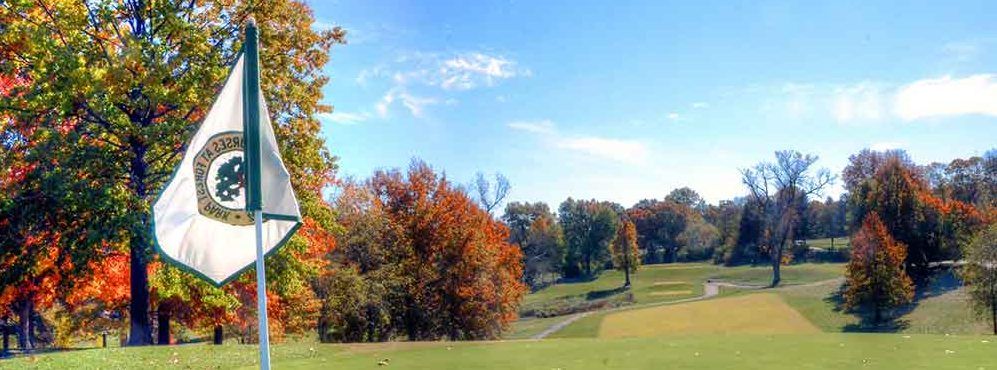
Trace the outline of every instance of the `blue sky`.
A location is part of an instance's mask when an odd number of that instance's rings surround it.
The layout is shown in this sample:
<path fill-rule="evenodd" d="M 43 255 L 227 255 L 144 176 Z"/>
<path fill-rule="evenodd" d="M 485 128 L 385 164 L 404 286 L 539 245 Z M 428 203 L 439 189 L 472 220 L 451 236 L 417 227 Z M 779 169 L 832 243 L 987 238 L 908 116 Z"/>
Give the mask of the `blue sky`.
<path fill-rule="evenodd" d="M 335 106 L 335 113 L 320 117 L 330 150 L 340 158 L 341 176 L 367 177 L 377 168 L 405 167 L 413 157 L 422 158 L 456 182 L 467 183 L 476 171 L 505 173 L 513 185 L 509 200 L 544 201 L 555 207 L 568 196 L 616 201 L 626 206 L 645 198 L 661 198 L 674 188 L 688 185 L 712 202 L 745 194 L 737 170 L 773 158 L 773 150 L 792 149 L 821 156 L 819 165 L 839 174 L 850 154 L 865 148 L 903 148 L 921 163 L 983 154 L 997 142 L 997 49 L 996 2 L 938 2 L 934 5 L 865 1 L 848 2 L 624 1 L 311 1 L 319 27 L 342 26 L 350 32 L 350 44 L 333 50 L 327 72 L 333 80 L 325 89 L 325 101 Z M 840 181 L 828 193 L 840 193 Z"/>

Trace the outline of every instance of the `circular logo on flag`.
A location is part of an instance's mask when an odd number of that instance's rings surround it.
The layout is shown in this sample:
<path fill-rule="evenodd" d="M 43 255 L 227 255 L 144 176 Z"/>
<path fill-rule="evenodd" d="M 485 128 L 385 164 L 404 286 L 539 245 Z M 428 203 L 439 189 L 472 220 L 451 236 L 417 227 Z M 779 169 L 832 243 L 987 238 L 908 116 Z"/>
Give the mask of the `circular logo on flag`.
<path fill-rule="evenodd" d="M 245 183 L 244 146 L 242 133 L 234 131 L 215 134 L 208 141 L 200 150 L 194 160 L 193 165 L 196 191 L 199 212 L 205 216 L 231 225 L 250 225 L 254 222 L 250 213 L 245 211 Z"/>

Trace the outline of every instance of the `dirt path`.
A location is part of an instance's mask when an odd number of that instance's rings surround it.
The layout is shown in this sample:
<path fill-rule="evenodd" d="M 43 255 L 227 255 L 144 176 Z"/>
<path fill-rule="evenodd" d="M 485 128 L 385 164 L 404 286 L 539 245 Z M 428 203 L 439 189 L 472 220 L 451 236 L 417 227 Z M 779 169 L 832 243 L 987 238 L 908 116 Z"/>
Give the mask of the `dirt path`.
<path fill-rule="evenodd" d="M 628 309 L 644 308 L 661 305 L 685 303 L 707 299 L 719 295 L 721 287 L 740 289 L 764 289 L 768 286 L 756 285 L 744 285 L 726 282 L 714 281 L 709 280 L 703 284 L 704 292 L 701 296 L 672 301 L 658 302 L 636 305 L 616 307 L 607 309 L 585 312 L 574 314 L 563 320 L 551 326 L 542 332 L 530 338 L 533 339 L 543 339 L 576 321 L 593 313 L 614 311 Z M 833 279 L 804 284 L 786 286 L 789 287 L 812 286 L 820 285 L 843 280 L 842 277 Z"/>

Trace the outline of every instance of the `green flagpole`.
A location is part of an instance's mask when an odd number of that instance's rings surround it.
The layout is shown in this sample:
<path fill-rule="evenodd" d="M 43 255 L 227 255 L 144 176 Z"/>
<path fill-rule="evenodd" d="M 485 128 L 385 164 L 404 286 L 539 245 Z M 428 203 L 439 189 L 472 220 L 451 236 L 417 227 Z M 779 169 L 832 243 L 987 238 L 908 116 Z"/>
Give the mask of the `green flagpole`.
<path fill-rule="evenodd" d="M 264 255 L 262 242 L 263 238 L 263 223 L 261 181 L 260 130 L 260 111 L 259 107 L 260 95 L 258 55 L 258 32 L 255 20 L 251 17 L 247 23 L 244 50 L 243 122 L 244 134 L 244 149 L 246 172 L 246 211 L 253 212 L 254 218 L 256 241 L 256 262 L 259 334 L 260 368 L 266 370 L 270 370 L 268 325 Z"/>

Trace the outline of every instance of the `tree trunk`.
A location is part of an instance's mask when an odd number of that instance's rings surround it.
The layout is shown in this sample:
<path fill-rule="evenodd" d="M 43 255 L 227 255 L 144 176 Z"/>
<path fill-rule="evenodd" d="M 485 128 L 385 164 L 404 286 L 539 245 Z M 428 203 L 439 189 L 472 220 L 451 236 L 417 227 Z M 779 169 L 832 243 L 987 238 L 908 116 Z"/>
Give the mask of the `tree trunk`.
<path fill-rule="evenodd" d="M 166 311 L 161 309 L 157 311 L 158 330 L 157 341 L 157 345 L 170 345 L 170 314 Z"/>
<path fill-rule="evenodd" d="M 108 347 L 107 340 L 107 331 L 103 331 L 102 334 L 102 348 L 106 348 Z"/>
<path fill-rule="evenodd" d="M 10 331 L 9 327 L 5 322 L 2 328 L 2 350 L 0 350 L 0 358 L 5 357 L 9 354 L 9 337 Z"/>
<path fill-rule="evenodd" d="M 223 343 L 223 328 L 221 325 L 217 325 L 214 327 L 213 344 L 218 345 L 224 344 Z"/>
<path fill-rule="evenodd" d="M 990 306 L 990 321 L 992 321 L 994 325 L 994 335 L 997 335 L 997 306 L 996 306 L 992 304 Z M 4 337 L 4 346 L 5 348 L 7 343 L 6 341 L 7 337 Z"/>
<path fill-rule="evenodd" d="M 782 252 L 783 254 L 782 248 L 778 248 L 774 254 L 772 263 L 773 273 L 772 281 L 770 286 L 774 287 L 778 286 L 781 281 L 781 271 L 780 273 L 781 266 Z"/>
<path fill-rule="evenodd" d="M 131 299 L 129 310 L 130 328 L 128 342 L 128 346 L 152 345 L 152 333 L 149 315 L 149 295 L 146 254 L 149 248 L 149 211 L 143 209 L 138 221 L 132 228 L 131 232 L 130 259 L 130 295 Z M 133 154 L 130 169 L 130 186 L 136 197 L 140 202 L 145 202 L 148 194 L 145 182 L 148 175 L 148 166 L 145 160 L 147 145 L 133 139 L 130 143 Z"/>
<path fill-rule="evenodd" d="M 130 292 L 131 300 L 129 308 L 129 315 L 130 327 L 128 341 L 128 346 L 140 346 L 152 344 L 151 325 L 148 313 L 149 311 L 149 302 L 148 279 L 146 266 L 146 262 L 144 257 L 145 249 L 145 243 L 141 241 L 133 240 L 130 253 Z"/>
<path fill-rule="evenodd" d="M 29 351 L 33 346 L 31 335 L 30 316 L 32 308 L 30 298 L 22 301 L 20 305 L 20 309 L 18 313 L 18 327 L 19 331 L 18 336 L 18 347 L 22 352 Z"/>

